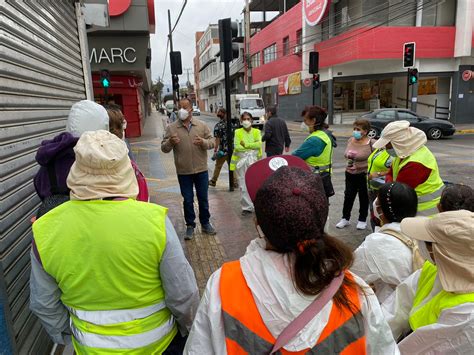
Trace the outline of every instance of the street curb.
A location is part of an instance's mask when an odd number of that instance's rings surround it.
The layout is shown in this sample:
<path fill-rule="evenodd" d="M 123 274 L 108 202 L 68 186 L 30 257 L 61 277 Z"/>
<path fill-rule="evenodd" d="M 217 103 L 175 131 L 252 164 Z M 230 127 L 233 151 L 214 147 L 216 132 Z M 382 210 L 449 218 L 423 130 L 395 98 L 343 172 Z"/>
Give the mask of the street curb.
<path fill-rule="evenodd" d="M 458 130 L 454 133 L 457 134 L 470 134 L 474 133 L 474 129 L 461 129 L 463 130 Z"/>

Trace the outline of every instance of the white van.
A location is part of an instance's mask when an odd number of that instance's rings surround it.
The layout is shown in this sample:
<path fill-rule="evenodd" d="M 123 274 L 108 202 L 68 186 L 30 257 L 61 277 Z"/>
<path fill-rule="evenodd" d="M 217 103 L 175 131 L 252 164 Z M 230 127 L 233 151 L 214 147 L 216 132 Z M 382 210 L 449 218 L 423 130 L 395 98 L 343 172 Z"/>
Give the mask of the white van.
<path fill-rule="evenodd" d="M 232 117 L 240 119 L 241 113 L 247 112 L 251 114 L 253 118 L 253 126 L 257 127 L 262 129 L 265 122 L 265 110 L 264 103 L 262 99 L 258 94 L 232 94 L 231 97 L 231 111 Z"/>

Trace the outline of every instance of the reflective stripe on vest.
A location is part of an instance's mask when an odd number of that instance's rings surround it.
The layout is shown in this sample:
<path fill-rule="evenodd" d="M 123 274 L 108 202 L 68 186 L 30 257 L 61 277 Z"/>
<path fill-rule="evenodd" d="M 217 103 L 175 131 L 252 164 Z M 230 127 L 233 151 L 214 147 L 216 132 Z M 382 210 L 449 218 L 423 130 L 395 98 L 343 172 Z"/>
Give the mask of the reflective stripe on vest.
<path fill-rule="evenodd" d="M 174 318 L 171 318 L 167 321 L 158 327 L 149 331 L 133 335 L 123 336 L 102 335 L 88 332 L 84 332 L 78 329 L 71 323 L 71 330 L 73 335 L 77 342 L 86 347 L 108 349 L 135 349 L 144 347 L 158 341 L 173 331 L 175 325 Z"/>
<path fill-rule="evenodd" d="M 160 303 L 146 307 L 137 309 L 119 310 L 95 311 L 88 311 L 75 309 L 71 307 L 67 307 L 67 308 L 71 314 L 84 321 L 98 325 L 102 325 L 113 324 L 131 321 L 137 319 L 145 318 L 165 308 L 166 307 L 164 302 L 160 302 Z"/>
<path fill-rule="evenodd" d="M 474 303 L 474 293 L 458 294 L 453 293 L 442 290 L 428 301 L 425 301 L 433 289 L 437 274 L 437 267 L 427 260 L 422 269 L 418 283 L 417 288 L 409 318 L 409 322 L 410 326 L 413 331 L 421 327 L 436 323 L 437 323 L 440 315 L 443 310 L 455 307 L 465 303 Z"/>
<path fill-rule="evenodd" d="M 276 340 L 265 325 L 255 303 L 252 293 L 248 287 L 241 270 L 239 261 L 223 264 L 220 281 L 220 292 L 224 322 L 224 328 L 226 339 L 227 355 L 246 353 L 253 354 L 269 354 Z M 315 346 L 311 349 L 295 352 L 289 352 L 283 348 L 279 350 L 278 354 L 308 354 L 325 353 L 330 354 L 343 352 L 347 354 L 365 354 L 366 350 L 363 318 L 360 309 L 360 302 L 357 290 L 346 288 L 346 294 L 354 305 L 354 314 L 345 308 L 338 307 L 333 304 L 329 319 Z M 350 274 L 346 272 L 346 277 L 353 278 Z M 242 308 L 242 304 L 247 305 Z"/>
<path fill-rule="evenodd" d="M 432 171 L 431 172 L 427 180 L 415 188 L 418 199 L 418 215 L 426 215 L 427 212 L 421 213 L 424 211 L 431 209 L 432 213 L 430 215 L 437 213 L 436 207 L 440 200 L 441 192 L 444 186 L 444 184 L 439 174 L 438 166 L 435 157 L 426 146 L 423 146 L 402 161 L 399 157 L 395 158 L 392 164 L 393 180 L 397 182 L 397 177 L 401 169 L 410 162 L 415 162 L 421 164 Z M 424 196 L 427 196 L 425 200 Z"/>
<path fill-rule="evenodd" d="M 320 172 L 330 171 L 332 159 L 332 150 L 333 152 L 332 142 L 328 134 L 321 130 L 318 130 L 311 133 L 305 140 L 305 141 L 313 137 L 317 137 L 323 141 L 326 145 L 323 151 L 319 156 L 315 157 L 314 156 L 310 157 L 305 160 L 307 164 L 316 169 Z"/>

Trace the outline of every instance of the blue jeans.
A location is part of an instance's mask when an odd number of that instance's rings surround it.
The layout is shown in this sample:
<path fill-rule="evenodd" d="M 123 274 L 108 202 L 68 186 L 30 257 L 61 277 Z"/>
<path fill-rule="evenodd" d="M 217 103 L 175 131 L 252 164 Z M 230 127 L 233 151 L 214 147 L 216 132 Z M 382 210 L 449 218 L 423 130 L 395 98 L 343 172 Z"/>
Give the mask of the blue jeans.
<path fill-rule="evenodd" d="M 193 186 L 195 186 L 199 207 L 199 219 L 202 226 L 208 226 L 210 217 L 208 198 L 208 170 L 200 173 L 189 175 L 178 175 L 178 179 L 182 196 L 183 198 L 184 215 L 187 226 L 196 227 L 195 219 L 196 217 L 194 210 L 194 193 Z"/>

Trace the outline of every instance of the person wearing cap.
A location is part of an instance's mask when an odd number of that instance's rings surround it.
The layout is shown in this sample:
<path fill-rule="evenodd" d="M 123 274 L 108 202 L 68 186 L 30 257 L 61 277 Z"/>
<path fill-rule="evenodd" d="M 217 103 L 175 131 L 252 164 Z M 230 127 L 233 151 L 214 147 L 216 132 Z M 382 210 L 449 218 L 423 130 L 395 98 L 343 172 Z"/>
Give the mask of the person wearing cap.
<path fill-rule="evenodd" d="M 291 154 L 305 160 L 308 165 L 312 168 L 314 172 L 320 174 L 323 179 L 327 197 L 334 195 L 334 191 L 332 188 L 331 176 L 332 172 L 332 159 L 333 149 L 336 145 L 332 135 L 326 129 L 325 121 L 327 117 L 326 111 L 322 108 L 318 106 L 307 106 L 302 113 L 303 121 L 301 125 L 302 131 L 310 134 L 300 147 Z"/>
<path fill-rule="evenodd" d="M 101 130 L 82 134 L 74 149 L 76 157 L 67 179 L 67 184 L 71 191 L 71 199 L 47 213 L 33 223 L 33 242 L 31 255 L 30 308 L 37 315 L 47 332 L 55 343 L 66 344 L 71 336 L 77 354 L 97 354 L 126 353 L 141 354 L 162 353 L 169 348 L 184 347 L 184 338 L 191 326 L 199 301 L 199 296 L 194 274 L 185 257 L 177 235 L 167 215 L 167 209 L 158 205 L 136 201 L 138 186 L 125 143 L 111 132 Z"/>
<path fill-rule="evenodd" d="M 368 235 L 363 242 L 354 252 L 354 263 L 350 270 L 358 275 L 374 289 L 380 304 L 388 297 L 400 283 L 423 265 L 424 260 L 421 256 L 415 242 L 410 238 L 402 233 L 400 229 L 400 222 L 405 218 L 415 216 L 417 211 L 417 197 L 414 189 L 403 183 L 394 182 L 382 185 L 378 191 L 378 195 L 374 201 L 373 208 L 376 217 L 381 227 L 375 232 Z"/>
<path fill-rule="evenodd" d="M 249 166 L 262 157 L 262 139 L 260 130 L 252 127 L 253 118 L 251 114 L 247 112 L 241 114 L 240 120 L 242 127 L 236 130 L 234 134 L 234 147 L 233 154 L 231 158 L 230 170 L 236 172 L 238 178 L 241 195 L 241 201 L 242 215 L 244 216 L 252 214 L 254 210 L 254 206 L 248 195 L 247 188 L 245 182 L 245 174 Z"/>
<path fill-rule="evenodd" d="M 192 102 L 186 98 L 180 101 L 180 108 L 178 112 L 179 120 L 167 126 L 165 136 L 161 144 L 161 148 L 162 152 L 167 153 L 173 151 L 175 166 L 183 202 L 184 215 L 186 226 L 186 231 L 183 239 L 190 240 L 194 237 L 196 215 L 194 209 L 194 188 L 196 191 L 199 207 L 199 217 L 202 232 L 211 235 L 215 235 L 216 231 L 210 222 L 210 217 L 208 195 L 208 160 L 207 151 L 213 148 L 215 143 L 209 128 L 205 123 L 197 119 L 192 117 Z"/>
<path fill-rule="evenodd" d="M 248 169 L 246 177 L 250 196 L 254 199 L 258 240 L 254 249 L 236 261 L 226 263 L 210 277 L 183 354 L 270 354 L 273 348 L 284 354 L 295 353 L 397 354 L 398 350 L 374 293 L 363 281 L 348 270 L 352 260 L 351 250 L 338 240 L 325 234 L 324 227 L 328 212 L 328 201 L 319 175 L 313 173 L 304 161 L 296 157 L 286 155 L 267 158 L 259 161 Z"/>
<path fill-rule="evenodd" d="M 83 100 L 72 105 L 68 115 L 66 126 L 66 132 L 61 133 L 52 139 L 42 141 L 35 158 L 40 167 L 34 178 L 34 185 L 37 193 L 41 200 L 56 194 L 69 195 L 69 190 L 66 181 L 69 171 L 75 159 L 75 157 L 73 149 L 82 133 L 88 131 L 105 130 L 109 130 L 109 117 L 104 107 L 90 100 Z"/>
<path fill-rule="evenodd" d="M 438 213 L 437 204 L 439 203 L 444 184 L 440 176 L 437 162 L 435 157 L 431 151 L 426 147 L 427 138 L 424 132 L 414 127 L 410 127 L 410 122 L 403 120 L 389 123 L 383 130 L 379 139 L 374 143 L 373 147 L 377 149 L 384 147 L 388 149 L 393 148 L 396 156 L 393 160 L 392 165 L 386 176 L 386 182 L 396 181 L 405 183 L 415 189 L 418 197 L 418 215 L 429 216 Z"/>
<path fill-rule="evenodd" d="M 399 338 L 408 332 L 412 332 L 401 340 L 398 345 L 402 354 L 472 354 L 474 345 L 474 213 L 466 210 L 439 213 L 431 218 L 423 217 L 407 218 L 402 221 L 401 228 L 403 233 L 418 241 L 420 249 L 427 259 L 422 269 L 417 271 L 399 285 L 395 291 L 381 306 L 395 338 Z"/>

